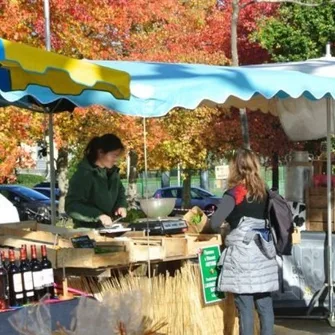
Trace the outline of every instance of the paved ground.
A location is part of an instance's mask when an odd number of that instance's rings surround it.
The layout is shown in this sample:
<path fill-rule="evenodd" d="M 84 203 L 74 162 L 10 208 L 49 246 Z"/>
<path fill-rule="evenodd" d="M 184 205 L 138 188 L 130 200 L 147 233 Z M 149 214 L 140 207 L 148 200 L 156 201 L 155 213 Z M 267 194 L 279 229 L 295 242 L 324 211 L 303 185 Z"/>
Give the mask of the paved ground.
<path fill-rule="evenodd" d="M 293 320 L 283 319 L 281 320 L 276 320 L 275 335 L 335 335 L 335 328 L 330 327 L 327 321 L 321 320 Z"/>

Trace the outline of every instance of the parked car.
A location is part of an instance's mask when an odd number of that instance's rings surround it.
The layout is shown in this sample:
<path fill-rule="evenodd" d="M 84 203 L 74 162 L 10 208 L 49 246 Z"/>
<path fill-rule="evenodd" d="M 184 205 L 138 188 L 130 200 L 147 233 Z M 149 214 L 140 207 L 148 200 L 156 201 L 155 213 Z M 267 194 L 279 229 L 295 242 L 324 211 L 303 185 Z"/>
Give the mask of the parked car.
<path fill-rule="evenodd" d="M 33 188 L 34 190 L 39 192 L 50 198 L 51 198 L 51 189 L 50 182 L 43 182 L 36 184 Z M 58 182 L 56 182 L 55 185 L 55 192 L 56 200 L 59 200 L 60 194 L 60 190 L 58 184 Z"/>
<path fill-rule="evenodd" d="M 45 223 L 50 223 L 51 199 L 41 193 L 27 187 L 19 185 L 0 185 L 0 194 L 6 198 L 18 209 L 19 215 L 21 221 L 28 220 L 35 216 L 39 213 L 44 213 Z"/>
<path fill-rule="evenodd" d="M 12 223 L 19 222 L 20 220 L 17 208 L 7 199 L 2 195 L 0 193 L 0 213 L 1 211 L 0 220 L 0 224 Z"/>
<path fill-rule="evenodd" d="M 34 190 L 41 193 L 50 198 L 51 198 L 51 188 L 49 187 L 34 187 L 33 190 Z M 60 190 L 57 188 L 55 188 L 55 196 L 56 200 L 59 200 L 60 194 Z"/>
<path fill-rule="evenodd" d="M 191 187 L 191 207 L 196 206 L 200 207 L 202 210 L 211 211 L 216 210 L 221 198 L 216 196 L 209 192 L 203 189 L 196 187 Z M 182 206 L 183 191 L 183 187 L 168 187 L 159 189 L 154 193 L 153 198 L 176 198 L 176 203 L 175 208 L 181 208 Z"/>
<path fill-rule="evenodd" d="M 46 182 L 42 182 L 35 185 L 34 188 L 37 187 L 50 188 L 51 186 L 50 187 L 51 183 L 48 181 L 44 181 Z M 58 183 L 57 181 L 55 184 L 55 188 L 59 188 Z"/>

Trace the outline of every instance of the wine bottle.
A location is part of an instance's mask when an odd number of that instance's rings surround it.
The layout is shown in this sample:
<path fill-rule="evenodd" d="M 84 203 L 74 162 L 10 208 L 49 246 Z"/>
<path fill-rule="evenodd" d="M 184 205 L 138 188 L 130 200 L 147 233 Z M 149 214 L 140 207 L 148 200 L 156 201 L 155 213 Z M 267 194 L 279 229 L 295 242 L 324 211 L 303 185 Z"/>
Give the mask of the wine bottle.
<path fill-rule="evenodd" d="M 23 248 L 25 252 L 27 259 L 26 257 L 26 261 L 30 266 L 30 259 L 29 261 L 28 256 L 27 245 L 26 244 L 22 244 L 21 247 L 22 250 Z"/>
<path fill-rule="evenodd" d="M 22 276 L 18 267 L 15 263 L 15 257 L 14 250 L 9 250 L 9 264 L 8 271 L 9 293 L 9 305 L 13 307 L 21 306 L 23 304 L 24 296 L 22 278 Z"/>
<path fill-rule="evenodd" d="M 8 278 L 7 273 L 2 260 L 3 256 L 1 251 L 0 266 L 0 310 L 3 310 L 8 309 L 9 305 L 8 296 Z"/>
<path fill-rule="evenodd" d="M 36 245 L 32 245 L 31 248 L 31 269 L 33 277 L 33 281 L 35 297 L 35 300 L 38 301 L 43 298 L 44 294 L 43 279 L 42 268 L 41 264 L 37 258 Z"/>
<path fill-rule="evenodd" d="M 3 266 L 6 270 L 7 271 L 8 271 L 9 261 L 9 260 L 10 259 L 6 258 L 6 254 L 5 251 L 1 251 L 1 259 Z"/>
<path fill-rule="evenodd" d="M 32 273 L 31 268 L 28 262 L 26 251 L 27 250 L 23 247 L 20 251 L 20 263 L 19 268 L 22 275 L 23 284 L 24 298 L 24 304 L 31 303 L 34 301 L 34 290 Z"/>
<path fill-rule="evenodd" d="M 47 252 L 46 245 L 42 245 L 41 248 L 41 252 L 42 258 L 41 262 L 42 268 L 43 277 L 43 281 L 45 293 L 49 294 L 51 299 L 54 299 L 55 295 L 54 286 L 54 274 L 51 261 L 47 258 Z"/>

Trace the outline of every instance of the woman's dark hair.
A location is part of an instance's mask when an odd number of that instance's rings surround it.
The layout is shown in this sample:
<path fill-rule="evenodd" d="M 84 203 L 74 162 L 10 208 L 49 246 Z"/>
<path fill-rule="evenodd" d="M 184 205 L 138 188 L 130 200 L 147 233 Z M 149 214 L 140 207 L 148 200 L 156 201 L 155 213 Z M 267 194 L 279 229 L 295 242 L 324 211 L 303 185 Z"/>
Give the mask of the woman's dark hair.
<path fill-rule="evenodd" d="M 91 139 L 86 148 L 84 153 L 86 157 L 91 164 L 95 163 L 98 157 L 98 152 L 99 150 L 103 152 L 103 153 L 107 153 L 113 151 L 119 150 L 123 151 L 124 150 L 124 146 L 121 141 L 120 138 L 113 134 L 106 134 L 104 135 L 98 138 L 98 136 Z"/>

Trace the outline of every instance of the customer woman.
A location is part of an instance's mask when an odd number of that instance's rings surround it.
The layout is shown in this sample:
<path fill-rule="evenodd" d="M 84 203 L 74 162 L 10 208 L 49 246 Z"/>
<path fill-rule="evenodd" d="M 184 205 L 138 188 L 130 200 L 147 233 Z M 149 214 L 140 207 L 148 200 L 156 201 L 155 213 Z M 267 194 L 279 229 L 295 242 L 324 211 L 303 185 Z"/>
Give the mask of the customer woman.
<path fill-rule="evenodd" d="M 126 217 L 127 213 L 126 209 L 127 205 L 124 188 L 121 182 L 119 174 L 119 170 L 115 165 L 118 159 L 124 150 L 124 146 L 119 138 L 113 134 L 106 134 L 100 137 L 94 137 L 89 143 L 85 151 L 85 157 L 79 164 L 76 171 L 70 181 L 68 193 L 65 202 L 65 209 L 68 215 L 73 218 L 75 228 L 81 227 L 96 228 L 104 226 L 107 227 L 111 226 L 113 216 L 119 216 Z"/>
<path fill-rule="evenodd" d="M 235 303 L 239 313 L 240 335 L 253 335 L 254 327 L 254 306 L 255 304 L 260 318 L 261 328 L 261 335 L 273 335 L 274 329 L 274 317 L 271 293 L 279 288 L 278 270 L 275 247 L 267 223 L 267 205 L 268 199 L 265 184 L 260 175 L 260 164 L 257 155 L 249 150 L 238 150 L 231 162 L 228 179 L 228 190 L 224 195 L 220 205 L 211 220 L 211 227 L 218 232 L 224 220 L 230 225 L 230 231 L 225 240 L 225 247 L 218 264 L 222 267 L 218 282 L 218 291 L 234 293 Z"/>

